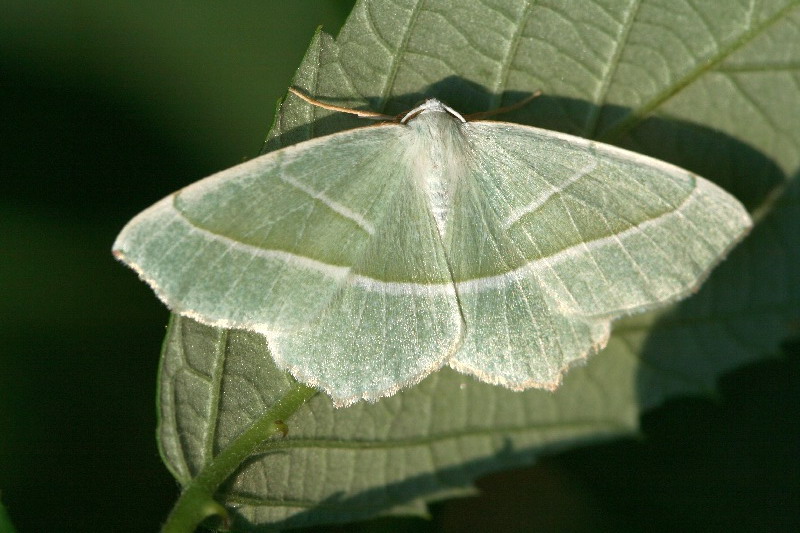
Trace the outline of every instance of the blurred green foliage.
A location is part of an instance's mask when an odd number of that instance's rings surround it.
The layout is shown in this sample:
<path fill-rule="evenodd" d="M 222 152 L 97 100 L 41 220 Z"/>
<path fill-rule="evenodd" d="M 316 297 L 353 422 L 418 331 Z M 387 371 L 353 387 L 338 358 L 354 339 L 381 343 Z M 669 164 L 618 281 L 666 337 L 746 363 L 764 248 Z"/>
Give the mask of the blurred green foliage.
<path fill-rule="evenodd" d="M 337 0 L 294 2 L 254 0 L 232 4 L 210 0 L 187 2 L 135 2 L 88 0 L 27 2 L 3 1 L 0 22 L 0 132 L 4 156 L 0 160 L 0 470 L 0 496 L 21 531 L 156 531 L 177 496 L 178 488 L 161 462 L 156 449 L 155 381 L 159 350 L 168 313 L 136 276 L 112 260 L 109 246 L 126 220 L 159 197 L 201 177 L 257 155 L 270 126 L 277 99 L 284 94 L 318 24 L 336 34 L 353 3 Z"/>
<path fill-rule="evenodd" d="M 158 457 L 155 441 L 155 381 L 159 350 L 168 314 L 144 284 L 112 258 L 109 250 L 115 234 L 130 217 L 174 189 L 257 154 L 270 125 L 276 99 L 283 95 L 317 25 L 335 35 L 353 2 L 341 0 L 282 2 L 276 0 L 167 2 L 5 0 L 0 18 L 0 303 L 0 497 L 20 531 L 155 531 L 173 504 L 179 490 Z M 800 343 L 786 346 L 789 357 L 738 371 L 722 381 L 722 402 L 679 400 L 644 417 L 646 440 L 621 442 L 563 454 L 527 471 L 491 476 L 480 483 L 487 496 L 436 505 L 433 520 L 383 521 L 358 527 L 366 531 L 404 530 L 587 531 L 599 525 L 625 530 L 790 530 L 800 528 L 800 435 L 796 421 L 800 384 Z"/>

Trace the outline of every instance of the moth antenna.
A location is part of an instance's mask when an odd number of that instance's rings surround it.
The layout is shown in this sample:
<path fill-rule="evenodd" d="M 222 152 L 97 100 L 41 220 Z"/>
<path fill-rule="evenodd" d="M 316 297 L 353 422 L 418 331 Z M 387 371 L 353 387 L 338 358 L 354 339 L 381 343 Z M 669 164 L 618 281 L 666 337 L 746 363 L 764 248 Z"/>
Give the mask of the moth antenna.
<path fill-rule="evenodd" d="M 510 105 L 491 110 L 464 115 L 464 118 L 469 121 L 472 120 L 478 120 L 490 117 L 499 114 L 510 112 L 520 108 L 526 105 L 534 99 L 542 95 L 542 90 L 537 90 L 532 94 L 520 101 Z"/>
<path fill-rule="evenodd" d="M 321 108 L 333 111 L 346 113 L 355 115 L 361 118 L 365 118 L 377 120 L 395 120 L 395 117 L 367 110 L 360 110 L 329 104 L 315 99 L 297 89 L 290 87 L 288 91 L 310 104 Z"/>

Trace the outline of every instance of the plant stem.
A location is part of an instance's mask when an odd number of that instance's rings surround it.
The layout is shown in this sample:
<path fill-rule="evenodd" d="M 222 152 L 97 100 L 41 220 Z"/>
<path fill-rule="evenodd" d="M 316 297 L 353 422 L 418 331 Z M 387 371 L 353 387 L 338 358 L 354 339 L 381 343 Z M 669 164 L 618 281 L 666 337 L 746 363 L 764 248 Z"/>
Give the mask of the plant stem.
<path fill-rule="evenodd" d="M 254 451 L 264 441 L 282 429 L 281 422 L 286 420 L 300 407 L 317 393 L 317 390 L 296 382 L 295 385 L 258 420 L 234 440 L 209 462 L 184 489 L 168 517 L 162 529 L 162 533 L 192 533 L 206 517 L 217 514 L 227 519 L 227 510 L 212 498 L 218 488 Z"/>

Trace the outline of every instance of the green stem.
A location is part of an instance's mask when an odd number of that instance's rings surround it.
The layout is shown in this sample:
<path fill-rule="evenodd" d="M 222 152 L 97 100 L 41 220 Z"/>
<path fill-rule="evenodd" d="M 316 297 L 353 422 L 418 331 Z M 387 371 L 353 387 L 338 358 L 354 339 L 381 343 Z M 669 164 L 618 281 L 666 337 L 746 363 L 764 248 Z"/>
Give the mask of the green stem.
<path fill-rule="evenodd" d="M 236 471 L 239 466 L 251 455 L 261 443 L 282 429 L 281 424 L 317 393 L 316 389 L 297 383 L 258 420 L 210 461 L 184 489 L 168 517 L 162 529 L 163 533 L 192 533 L 204 519 L 212 515 L 217 515 L 227 518 L 227 510 L 212 498 L 219 486 Z"/>

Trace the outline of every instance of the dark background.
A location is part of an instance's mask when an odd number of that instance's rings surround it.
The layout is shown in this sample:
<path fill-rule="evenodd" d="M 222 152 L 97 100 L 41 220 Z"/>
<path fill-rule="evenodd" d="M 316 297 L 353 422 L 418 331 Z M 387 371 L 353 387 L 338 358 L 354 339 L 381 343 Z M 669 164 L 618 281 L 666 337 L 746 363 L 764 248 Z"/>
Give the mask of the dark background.
<path fill-rule="evenodd" d="M 158 355 L 168 312 L 134 274 L 114 261 L 109 248 L 118 230 L 132 215 L 179 187 L 256 155 L 269 128 L 276 100 L 283 95 L 317 25 L 335 35 L 353 5 L 350 1 L 134 2 L 92 0 L 31 2 L 5 1 L 0 19 L 0 370 L 0 495 L 19 531 L 155 531 L 176 499 L 179 489 L 159 460 L 155 442 L 155 395 Z M 677 399 L 643 417 L 643 437 L 579 450 L 548 459 L 528 470 L 495 475 L 479 482 L 486 496 L 434 505 L 432 520 L 378 521 L 363 529 L 478 531 L 589 531 L 603 529 L 639 531 L 721 531 L 800 530 L 800 433 L 797 422 L 800 394 L 800 343 L 786 343 L 783 357 L 741 369 L 723 378 L 719 399 Z"/>

